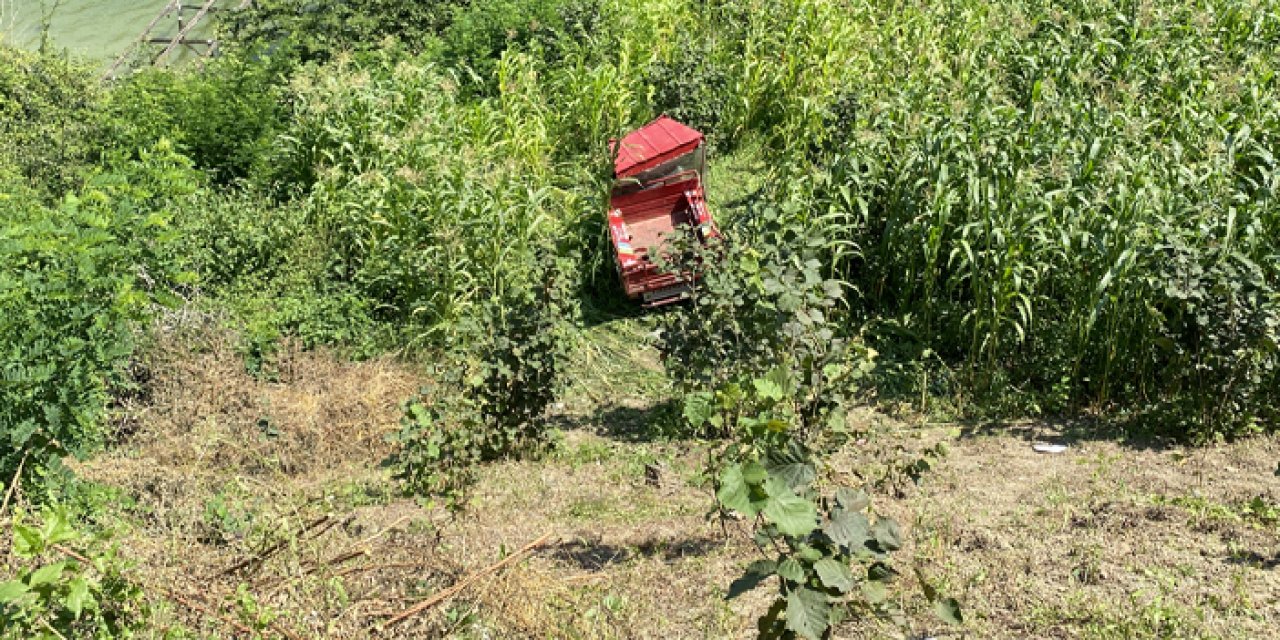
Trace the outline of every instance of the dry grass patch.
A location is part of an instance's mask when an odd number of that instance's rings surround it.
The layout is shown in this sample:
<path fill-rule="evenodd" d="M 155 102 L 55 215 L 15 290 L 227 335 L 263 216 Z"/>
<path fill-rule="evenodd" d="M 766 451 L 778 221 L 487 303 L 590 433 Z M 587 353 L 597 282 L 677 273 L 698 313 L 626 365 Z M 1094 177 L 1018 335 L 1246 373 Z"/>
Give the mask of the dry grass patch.
<path fill-rule="evenodd" d="M 413 367 L 388 359 L 351 364 L 322 351 L 282 350 L 278 382 L 246 374 L 233 339 L 206 332 L 158 344 L 145 359 L 149 393 L 126 413 L 131 431 L 119 446 L 82 467 L 84 476 L 123 489 L 121 546 L 160 608 L 156 633 L 181 627 L 209 637 L 234 637 L 240 627 L 269 638 L 716 638 L 749 637 L 771 594 L 764 588 L 727 603 L 726 587 L 757 554 L 744 523 L 708 520 L 712 492 L 703 470 L 707 444 L 646 441 L 641 426 L 655 411 L 634 397 L 608 407 L 570 395 L 564 440 L 542 460 L 506 461 L 481 467 L 468 509 L 457 518 L 400 497 L 380 464 L 389 449 L 382 436 L 397 427 L 401 403 L 422 381 Z M 876 482 L 875 508 L 903 523 L 909 539 L 899 564 L 909 633 L 881 621 L 861 621 L 839 627 L 839 638 L 932 637 L 1156 638 L 1175 637 L 1266 637 L 1280 622 L 1280 546 L 1276 524 L 1243 508 L 1253 498 L 1280 505 L 1280 488 L 1271 473 L 1280 457 L 1280 439 L 1270 436 L 1202 449 L 1160 448 L 1035 425 L 959 433 L 949 429 L 918 429 L 868 411 L 856 414 L 865 435 L 832 460 L 832 471 L 842 482 Z M 403 624 L 379 633 L 382 621 L 548 533 L 547 545 Z M 913 584 L 913 563 L 946 593 L 962 600 L 968 621 L 963 628 L 947 628 L 935 619 Z M 951 447 L 916 484 L 890 472 L 940 441 Z M 1063 454 L 1036 454 L 1029 444 L 1037 439 L 1065 439 L 1071 447 Z"/>

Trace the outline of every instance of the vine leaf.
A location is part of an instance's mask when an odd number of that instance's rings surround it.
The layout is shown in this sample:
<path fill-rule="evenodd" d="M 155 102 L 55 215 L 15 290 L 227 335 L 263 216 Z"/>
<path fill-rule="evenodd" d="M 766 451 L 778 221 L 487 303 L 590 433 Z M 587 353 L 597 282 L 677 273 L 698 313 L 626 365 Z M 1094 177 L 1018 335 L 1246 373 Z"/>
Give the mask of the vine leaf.
<path fill-rule="evenodd" d="M 816 477 L 816 469 L 807 452 L 797 443 L 792 441 L 786 450 L 772 450 L 767 453 L 764 462 L 765 467 L 770 475 L 780 478 L 785 481 L 790 488 L 794 490 L 809 486 Z"/>
<path fill-rule="evenodd" d="M 777 564 L 777 574 L 781 577 L 792 582 L 801 583 L 805 583 L 805 571 L 803 565 L 797 560 L 791 557 L 787 557 Z"/>
<path fill-rule="evenodd" d="M 836 493 L 836 500 L 839 506 L 844 509 L 850 511 L 864 511 L 870 504 L 870 500 L 865 491 L 858 489 L 853 489 L 846 487 L 841 487 Z"/>
<path fill-rule="evenodd" d="M 28 593 L 29 589 L 25 584 L 18 580 L 0 583 L 0 603 L 6 603 L 15 602 L 20 598 Z"/>
<path fill-rule="evenodd" d="M 96 606 L 96 602 L 92 595 L 90 594 L 88 584 L 83 578 L 77 577 L 68 583 L 68 592 L 65 598 L 65 604 L 68 609 L 73 615 L 75 619 L 79 619 L 82 612 L 85 608 L 92 609 Z"/>
<path fill-rule="evenodd" d="M 734 510 L 749 516 L 754 516 L 758 511 L 750 498 L 749 488 L 744 477 L 742 465 L 734 464 L 725 468 L 721 475 L 720 482 L 720 488 L 716 494 L 717 499 L 727 508 Z"/>
<path fill-rule="evenodd" d="M 872 530 L 875 539 L 881 549 L 888 551 L 895 551 L 901 548 L 902 544 L 900 527 L 894 520 L 887 518 L 879 518 L 875 524 Z"/>
<path fill-rule="evenodd" d="M 831 518 L 824 526 L 823 531 L 835 543 L 851 549 L 863 547 L 870 536 L 870 522 L 864 513 L 849 511 L 842 508 L 838 508 L 832 511 Z"/>
<path fill-rule="evenodd" d="M 936 615 L 945 622 L 955 625 L 959 625 L 963 623 L 963 616 L 959 602 L 954 598 L 948 597 L 936 600 L 933 604 L 933 610 Z"/>

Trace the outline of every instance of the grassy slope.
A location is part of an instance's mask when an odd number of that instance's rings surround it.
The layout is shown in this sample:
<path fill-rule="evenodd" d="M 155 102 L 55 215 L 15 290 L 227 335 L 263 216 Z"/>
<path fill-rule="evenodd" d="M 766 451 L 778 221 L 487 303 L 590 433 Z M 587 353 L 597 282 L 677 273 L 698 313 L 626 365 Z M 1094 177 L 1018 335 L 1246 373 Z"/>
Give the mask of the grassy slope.
<path fill-rule="evenodd" d="M 162 335 L 149 358 L 151 397 L 128 411 L 132 432 L 121 446 L 87 464 L 83 474 L 122 489 L 129 499 L 107 506 L 123 522 L 120 543 L 154 597 L 169 596 L 156 630 L 183 625 L 203 635 L 229 637 L 232 620 L 275 637 L 415 637 L 451 633 L 464 637 L 689 638 L 748 636 L 765 592 L 725 603 L 723 590 L 755 552 L 740 523 L 707 521 L 711 490 L 700 471 L 706 443 L 649 441 L 642 427 L 656 409 L 663 376 L 654 351 L 642 346 L 648 322 L 635 318 L 602 321 L 586 329 L 571 388 L 559 412 L 565 441 L 545 460 L 495 464 L 481 470 L 473 505 L 459 520 L 394 495 L 380 462 L 388 451 L 381 435 L 396 429 L 399 402 L 423 379 L 413 366 L 386 359 L 351 365 L 326 354 L 284 349 L 278 383 L 247 377 L 233 341 L 199 323 Z M 965 604 L 969 620 L 964 630 L 940 628 L 917 596 L 905 600 L 913 633 L 949 637 L 1262 637 L 1280 621 L 1277 524 L 1238 508 L 1255 495 L 1280 503 L 1280 488 L 1269 473 L 1280 452 L 1280 438 L 1263 438 L 1188 452 L 1035 424 L 989 431 L 909 425 L 864 409 L 852 417 L 866 437 L 832 462 L 835 474 L 881 474 L 887 461 L 945 439 L 952 451 L 918 486 L 889 484 L 880 488 L 876 506 L 907 524 L 912 541 L 903 553 Z M 387 635 L 373 632 L 384 613 L 402 609 L 547 532 L 549 546 Z M 1060 436 L 1072 444 L 1065 455 L 1035 454 L 1029 441 Z M 886 637 L 892 629 L 868 622 L 843 628 L 840 637 Z M 226 569 L 260 554 L 268 557 L 229 574 Z"/>

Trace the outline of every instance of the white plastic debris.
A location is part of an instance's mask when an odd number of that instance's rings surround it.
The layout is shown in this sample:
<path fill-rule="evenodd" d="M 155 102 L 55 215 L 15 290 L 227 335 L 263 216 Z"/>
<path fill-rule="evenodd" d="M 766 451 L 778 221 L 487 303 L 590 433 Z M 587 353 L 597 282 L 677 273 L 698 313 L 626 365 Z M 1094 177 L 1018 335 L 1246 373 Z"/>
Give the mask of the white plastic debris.
<path fill-rule="evenodd" d="M 1068 449 L 1067 445 L 1044 443 L 1036 442 L 1038 443 L 1033 443 L 1032 447 L 1036 452 L 1054 454 L 1059 454 L 1064 452 Z"/>

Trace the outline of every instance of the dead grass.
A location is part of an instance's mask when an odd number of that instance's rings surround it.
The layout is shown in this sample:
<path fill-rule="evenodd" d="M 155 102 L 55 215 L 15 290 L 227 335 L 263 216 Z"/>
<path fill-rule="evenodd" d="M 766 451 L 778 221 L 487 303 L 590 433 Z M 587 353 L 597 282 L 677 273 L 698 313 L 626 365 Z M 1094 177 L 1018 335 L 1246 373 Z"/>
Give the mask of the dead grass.
<path fill-rule="evenodd" d="M 233 625 L 248 626 L 265 638 L 709 638 L 748 637 L 770 594 L 764 588 L 728 603 L 722 597 L 729 583 L 756 553 L 742 526 L 707 520 L 712 498 L 701 471 L 706 449 L 696 442 L 647 442 L 637 426 L 651 416 L 641 396 L 622 398 L 622 409 L 569 396 L 563 423 L 570 426 L 559 449 L 542 460 L 505 462 L 482 468 L 470 508 L 454 521 L 441 510 L 398 497 L 380 463 L 388 451 L 384 436 L 398 425 L 399 405 L 422 381 L 413 367 L 388 359 L 352 364 L 326 353 L 285 348 L 275 383 L 247 376 L 232 338 L 207 332 L 161 338 L 145 361 L 150 395 L 127 412 L 132 431 L 119 445 L 80 469 L 86 477 L 121 488 L 135 502 L 117 507 L 126 532 L 118 541 L 159 608 L 155 635 L 180 627 L 206 637 L 238 637 Z M 988 430 L 918 429 L 864 410 L 855 417 L 867 436 L 832 462 L 838 478 L 874 480 L 895 460 L 946 440 L 952 449 L 918 485 L 891 483 L 878 490 L 876 507 L 904 524 L 911 540 L 899 556 L 910 637 L 1065 638 L 1267 637 L 1280 623 L 1280 547 L 1276 526 L 1241 513 L 1240 505 L 1258 495 L 1280 505 L 1280 488 L 1271 472 L 1280 456 L 1280 439 L 1262 438 L 1198 450 L 1156 448 L 1036 425 Z M 548 532 L 550 544 L 400 627 L 378 631 L 386 618 Z M 968 620 L 963 628 L 946 628 L 935 620 L 911 583 L 913 564 L 964 605 Z M 882 638 L 908 635 L 884 622 L 865 621 L 840 627 L 838 638 Z M 1035 438 L 1060 438 L 1071 444 L 1064 455 L 1037 454 L 1029 446 Z"/>

